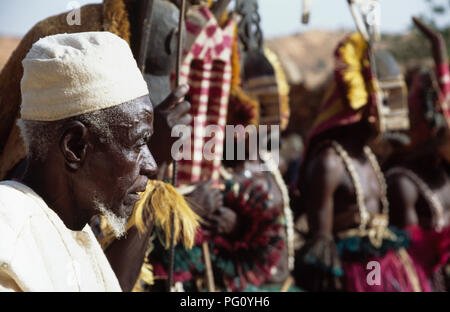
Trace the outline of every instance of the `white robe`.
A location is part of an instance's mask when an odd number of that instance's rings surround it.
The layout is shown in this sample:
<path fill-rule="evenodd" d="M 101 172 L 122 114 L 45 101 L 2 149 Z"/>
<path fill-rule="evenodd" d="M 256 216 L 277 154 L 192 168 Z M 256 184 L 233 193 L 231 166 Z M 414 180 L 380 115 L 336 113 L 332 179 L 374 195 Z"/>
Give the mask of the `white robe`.
<path fill-rule="evenodd" d="M 2 181 L 0 185 L 0 291 L 121 291 L 118 281 L 105 255 L 88 225 L 81 231 L 72 231 L 68 229 L 54 211 L 49 208 L 39 195 L 25 185 L 12 181 Z"/>

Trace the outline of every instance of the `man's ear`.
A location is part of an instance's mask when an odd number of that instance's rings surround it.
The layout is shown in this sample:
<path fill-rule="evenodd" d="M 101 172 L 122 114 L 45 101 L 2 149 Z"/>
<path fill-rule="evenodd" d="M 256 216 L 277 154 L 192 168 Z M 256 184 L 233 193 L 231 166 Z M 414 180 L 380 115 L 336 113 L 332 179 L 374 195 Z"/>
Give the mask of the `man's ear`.
<path fill-rule="evenodd" d="M 64 157 L 66 165 L 73 170 L 78 170 L 84 162 L 86 156 L 88 143 L 88 130 L 84 124 L 78 121 L 71 121 L 64 126 L 64 131 L 60 141 L 60 149 Z"/>

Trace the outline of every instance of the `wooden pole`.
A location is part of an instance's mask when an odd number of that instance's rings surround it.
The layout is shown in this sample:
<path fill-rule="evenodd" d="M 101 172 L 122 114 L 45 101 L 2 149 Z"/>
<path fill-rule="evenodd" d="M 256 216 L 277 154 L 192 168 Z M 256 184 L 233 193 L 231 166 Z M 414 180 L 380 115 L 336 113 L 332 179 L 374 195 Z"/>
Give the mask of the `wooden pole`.
<path fill-rule="evenodd" d="M 150 39 L 151 26 L 152 22 L 152 13 L 154 0 L 146 0 L 142 2 L 139 8 L 140 14 L 139 18 L 140 22 L 138 23 L 142 26 L 137 29 L 139 33 L 137 34 L 139 38 L 136 49 L 137 49 L 137 63 L 138 67 L 143 74 L 145 71 L 145 65 L 147 53 L 148 43 Z"/>
<path fill-rule="evenodd" d="M 209 251 L 209 247 L 207 242 L 203 242 L 202 246 L 206 272 L 206 282 L 207 290 L 210 292 L 215 292 L 215 285 L 213 272 L 210 255 Z"/>
<path fill-rule="evenodd" d="M 183 46 L 183 41 L 182 43 L 183 36 L 183 32 L 185 20 L 186 0 L 182 0 L 181 7 L 179 13 L 178 37 L 177 58 L 176 68 L 175 83 L 176 87 L 178 87 L 180 83 L 180 73 L 182 56 Z M 169 269 L 168 282 L 168 287 L 170 292 L 172 289 L 173 280 L 174 260 L 174 253 L 175 255 L 174 246 L 174 222 L 175 216 L 173 211 L 171 214 L 171 228 L 170 255 Z M 175 187 L 177 183 L 177 162 L 173 160 L 172 181 L 172 185 Z"/>

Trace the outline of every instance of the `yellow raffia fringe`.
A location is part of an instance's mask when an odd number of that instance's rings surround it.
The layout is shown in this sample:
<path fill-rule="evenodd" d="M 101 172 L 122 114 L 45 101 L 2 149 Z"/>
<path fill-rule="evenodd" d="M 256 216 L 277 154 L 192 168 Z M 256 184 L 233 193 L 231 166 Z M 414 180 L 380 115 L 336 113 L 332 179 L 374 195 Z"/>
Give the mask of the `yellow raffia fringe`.
<path fill-rule="evenodd" d="M 367 104 L 368 96 L 368 90 L 362 72 L 362 66 L 368 65 L 368 61 L 365 55 L 369 45 L 367 43 L 360 33 L 353 33 L 348 39 L 339 49 L 339 51 L 342 57 L 342 60 L 337 60 L 339 66 L 345 66 L 343 72 L 343 79 L 347 87 L 347 98 L 351 107 L 355 110 L 359 109 Z"/>
<path fill-rule="evenodd" d="M 142 216 L 147 207 L 151 206 L 150 222 L 153 222 L 154 226 L 162 229 L 165 237 L 166 248 L 170 246 L 171 221 L 171 213 L 174 212 L 174 240 L 176 244 L 183 239 L 183 245 L 188 248 L 193 248 L 194 242 L 195 234 L 200 222 L 200 218 L 190 207 L 183 196 L 179 194 L 173 186 L 167 183 L 155 180 L 149 181 L 145 192 L 141 194 L 141 198 L 137 203 L 133 215 L 136 221 L 136 226 L 140 232 L 146 231 L 146 225 L 143 220 Z"/>
<path fill-rule="evenodd" d="M 174 212 L 174 239 L 175 245 L 181 241 L 186 248 L 192 248 L 194 243 L 195 234 L 200 222 L 200 218 L 190 207 L 183 196 L 179 194 L 173 186 L 167 183 L 156 180 L 149 180 L 145 191 L 139 194 L 141 199 L 136 203 L 133 213 L 128 222 L 126 228 L 127 230 L 135 225 L 140 233 L 144 233 L 147 229 L 148 224 L 152 224 L 163 231 L 165 239 L 165 245 L 167 249 L 170 245 L 171 233 L 171 213 Z M 115 240 L 114 234 L 104 218 L 101 216 L 101 226 L 104 236 L 99 242 L 104 250 Z"/>
<path fill-rule="evenodd" d="M 153 267 L 148 261 L 148 256 L 146 256 L 139 275 L 137 280 L 132 290 L 132 292 L 144 292 L 143 285 L 152 285 L 154 284 L 154 280 Z"/>
<path fill-rule="evenodd" d="M 130 45 L 130 24 L 125 4 L 123 0 L 103 0 L 103 27 L 105 31 L 108 31 L 117 35 L 124 39 Z"/>
<path fill-rule="evenodd" d="M 281 123 L 280 127 L 282 131 L 286 129 L 289 121 L 290 115 L 289 96 L 290 88 L 284 71 L 276 53 L 266 47 L 264 49 L 264 53 L 266 57 L 269 61 L 274 69 L 275 74 L 276 78 L 279 96 L 280 102 Z"/>

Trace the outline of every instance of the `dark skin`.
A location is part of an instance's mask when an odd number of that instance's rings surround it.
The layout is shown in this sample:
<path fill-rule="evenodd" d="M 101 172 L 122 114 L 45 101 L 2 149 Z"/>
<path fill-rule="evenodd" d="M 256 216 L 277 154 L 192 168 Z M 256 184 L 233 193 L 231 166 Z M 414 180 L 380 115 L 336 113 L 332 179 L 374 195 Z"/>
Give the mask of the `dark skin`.
<path fill-rule="evenodd" d="M 414 172 L 428 185 L 433 193 L 437 195 L 445 210 L 444 215 L 444 222 L 445 226 L 450 225 L 450 196 L 449 167 L 450 151 L 449 147 L 450 137 L 448 130 L 442 130 L 434 137 L 430 138 L 424 148 L 419 147 L 414 151 L 408 152 L 408 160 L 404 160 L 402 165 Z M 413 225 L 418 225 L 426 229 L 431 229 L 435 228 L 437 220 L 433 220 L 430 207 L 424 196 L 417 186 L 407 177 L 400 175 L 393 175 L 388 182 L 388 190 L 389 198 L 393 205 L 397 209 L 391 209 L 391 215 L 392 223 L 397 226 L 402 227 Z M 431 45 L 433 58 L 436 65 L 441 64 L 446 64 L 447 52 L 444 39 L 440 33 L 434 30 L 418 18 L 414 17 L 413 22 L 429 41 Z M 423 118 L 423 116 L 418 116 L 418 118 Z"/>
<path fill-rule="evenodd" d="M 127 231 L 127 235 L 123 238 L 114 241 L 105 251 L 105 253 L 124 291 L 131 291 L 139 275 L 145 256 L 153 227 L 150 223 L 148 229 L 145 233 L 140 234 L 134 226 Z M 158 114 L 159 118 L 155 119 L 154 128 L 157 129 L 157 134 L 152 136 L 147 143 L 147 149 L 157 150 L 158 160 L 156 161 L 158 165 L 172 159 L 170 154 L 171 144 L 171 129 L 177 124 L 188 125 L 192 119 L 189 113 L 190 103 L 182 99 L 189 89 L 185 84 L 174 90 L 155 110 L 155 115 Z M 154 179 L 156 172 L 150 177 Z"/>
<path fill-rule="evenodd" d="M 432 218 L 432 213 L 429 205 L 420 189 L 408 178 L 402 175 L 394 175 L 388 181 L 388 193 L 389 199 L 395 209 L 391 209 L 391 218 L 392 224 L 402 228 L 413 225 L 418 225 L 425 229 L 434 229 L 437 221 Z M 444 226 L 450 225 L 450 179 L 448 163 L 443 159 L 437 151 L 423 156 L 419 159 L 407 163 L 405 167 L 409 169 L 419 176 L 428 186 L 433 193 L 437 195 L 445 210 L 444 215 Z"/>
<path fill-rule="evenodd" d="M 317 257 L 321 257 L 326 266 L 336 269 L 340 268 L 337 249 L 328 244 L 333 244 L 335 232 L 358 227 L 360 223 L 354 217 L 359 216 L 359 209 L 357 203 L 354 183 L 342 159 L 334 148 L 327 144 L 320 148 L 320 142 L 331 139 L 337 141 L 347 152 L 358 174 L 367 210 L 372 213 L 381 213 L 381 207 L 380 199 L 381 191 L 376 174 L 364 152 L 364 147 L 376 135 L 375 126 L 366 121 L 368 119 L 363 117 L 361 122 L 349 126 L 331 129 L 319 137 L 309 146 L 310 150 L 306 160 L 301 179 L 302 187 L 303 204 L 306 210 L 309 230 L 307 244 L 311 246 L 313 254 L 319 252 Z M 297 266 L 295 272 L 296 278 L 301 278 L 307 289 L 333 291 L 342 290 L 342 282 L 340 278 L 324 270 L 302 265 Z"/>
<path fill-rule="evenodd" d="M 159 146 L 154 151 L 154 155 L 158 166 L 162 167 L 163 162 L 168 163 L 172 161 L 171 152 L 171 147 L 177 138 L 171 136 L 172 128 L 176 125 L 190 125 L 192 118 L 189 113 L 191 106 L 189 102 L 182 100 L 189 90 L 187 85 L 181 86 L 171 92 L 170 74 L 174 71 L 176 62 L 178 31 L 178 19 L 179 11 L 175 6 L 165 1 L 159 0 L 155 0 L 153 6 L 151 32 L 151 37 L 148 44 L 148 50 L 146 58 L 145 77 L 151 91 L 150 97 L 154 106 L 154 111 L 155 117 L 154 126 L 157 131 L 157 135 L 153 136 L 150 141 L 150 146 Z"/>
<path fill-rule="evenodd" d="M 158 98 L 165 99 L 153 109 L 149 100 L 144 100 L 144 104 L 152 111 L 152 121 L 154 119 L 154 126 L 157 131 L 157 135 L 151 136 L 147 146 L 155 152 L 155 161 L 159 166 L 172 160 L 170 153 L 172 139 L 171 132 L 173 127 L 178 124 L 189 125 L 191 121 L 190 108 L 190 103 L 183 100 L 188 90 L 188 86 L 180 86 L 171 93 L 160 94 Z M 135 228 L 130 229 L 125 237 L 119 240 L 115 240 L 108 248 L 105 253 L 124 291 L 130 291 L 134 285 L 142 265 L 151 231 L 151 225 L 148 231 L 140 236 Z M 168 55 L 151 45 L 148 55 L 148 68 L 152 74 L 169 75 L 175 63 L 175 53 L 169 51 Z M 82 228 L 82 224 L 91 219 L 93 208 L 82 210 L 76 215 L 71 214 L 63 219 L 69 228 Z M 47 170 L 41 164 L 30 164 L 26 179 L 31 181 L 26 183 L 33 184 L 42 189 L 42 193 L 48 193 L 54 189 L 47 190 L 39 181 L 32 182 L 34 176 L 42 176 L 40 171 Z M 170 29 L 159 29 L 156 35 L 163 37 L 170 35 L 174 38 L 173 31 L 177 27 L 176 23 L 167 22 Z M 127 201 L 126 212 L 120 211 L 121 216 L 129 215 L 137 196 L 132 196 Z M 117 193 L 113 192 L 114 188 L 109 188 L 112 192 L 104 196 L 110 201 L 122 202 Z M 26 162 L 24 160 L 12 177 L 22 177 Z M 104 183 L 113 185 L 114 181 L 110 180 L 108 174 L 98 175 L 99 181 L 104 179 Z M 52 202 L 58 200 L 64 205 L 70 202 L 65 197 L 48 199 Z M 98 165 L 110 156 L 106 151 L 103 156 L 98 158 Z M 57 174 L 56 178 L 53 175 L 49 179 L 53 184 L 63 178 Z M 153 160 L 154 170 L 149 173 L 149 177 L 155 178 L 156 165 Z M 141 191 L 145 189 L 145 184 L 143 180 L 138 186 Z M 159 64 L 166 64 L 166 68 L 154 67 L 155 62 Z M 84 207 L 92 207 L 92 198 L 90 202 L 79 206 Z M 111 172 L 119 172 L 120 167 L 107 169 Z M 86 195 L 90 194 L 91 189 L 86 185 Z M 65 214 L 68 209 L 63 209 L 60 213 Z M 78 220 L 69 220 L 75 216 Z M 153 88 L 152 92 L 160 91 Z M 65 185 L 57 182 L 58 186 Z M 54 192 L 53 194 L 59 194 L 62 192 Z M 170 86 L 164 89 L 170 90 Z M 155 37 L 155 33 L 151 34 Z"/>
<path fill-rule="evenodd" d="M 114 140 L 103 141 L 86 125 L 76 120 L 71 120 L 65 123 L 60 139 L 53 143 L 50 147 L 45 161 L 29 160 L 29 165 L 24 177 L 23 181 L 40 195 L 51 209 L 57 214 L 68 228 L 75 231 L 81 231 L 93 216 L 99 213 L 92 198 L 98 198 L 106 207 L 119 217 L 129 217 L 139 196 L 135 193 L 144 191 L 149 177 L 155 174 L 157 167 L 148 147 L 147 143 L 153 132 L 153 111 L 149 96 L 145 96 L 123 105 L 123 122 L 119 125 L 110 126 L 114 136 Z M 124 291 L 130 289 L 125 281 L 130 280 L 130 272 L 116 267 L 112 261 L 112 266 Z M 127 257 L 131 268 L 138 257 L 133 255 L 139 251 L 129 247 Z M 119 241 L 122 245 L 136 235 L 131 231 L 127 240 Z"/>
<path fill-rule="evenodd" d="M 189 202 L 193 202 L 191 207 L 202 219 L 202 228 L 206 234 L 231 235 L 235 229 L 237 215 L 232 209 L 223 206 L 223 196 L 219 186 L 213 186 L 212 180 L 208 180 L 198 184 L 194 191 L 186 195 Z"/>
<path fill-rule="evenodd" d="M 96 197 L 100 199 L 107 208 L 120 217 L 130 217 L 137 198 L 136 193 L 144 190 L 149 176 L 154 174 L 157 166 L 147 146 L 135 146 L 144 139 L 148 140 L 153 132 L 153 114 L 149 97 L 142 97 L 124 105 L 129 107 L 128 111 L 124 110 L 124 124 L 111 127 L 117 136 L 113 142 L 101 142 L 97 136 L 85 125 L 79 121 L 73 120 L 64 124 L 64 130 L 59 140 L 50 146 L 48 156 L 45 161 L 29 160 L 29 165 L 23 181 L 37 192 L 58 215 L 68 228 L 75 231 L 81 230 L 94 215 L 98 214 L 92 199 Z"/>
<path fill-rule="evenodd" d="M 178 12 L 173 11 L 170 6 L 163 6 L 155 1 L 155 11 L 157 15 L 154 19 L 161 22 L 152 24 L 152 39 L 149 43 L 149 50 L 146 61 L 146 79 L 152 92 L 151 99 L 163 99 L 170 87 L 169 76 L 175 65 L 176 57 L 175 46 L 178 28 Z M 186 84 L 177 88 L 160 103 L 157 102 L 154 111 L 155 117 L 154 126 L 158 133 L 150 139 L 149 147 L 156 146 L 153 150 L 156 162 L 160 168 L 167 168 L 167 164 L 173 160 L 171 154 L 171 147 L 177 138 L 171 136 L 172 129 L 177 125 L 190 125 L 192 118 L 189 112 L 191 107 L 189 102 L 183 100 L 189 89 Z M 134 227 L 128 231 L 126 238 L 114 241 L 105 252 L 116 274 L 119 278 L 123 290 L 128 291 L 134 286 L 144 259 L 148 241 L 152 231 L 152 227 L 141 236 Z M 192 194 L 186 195 L 197 204 L 191 206 L 200 216 L 204 216 L 205 226 L 213 228 L 217 220 L 217 213 L 222 201 L 220 191 L 202 183 Z M 160 172 L 157 178 L 162 178 L 165 172 Z M 223 227 L 215 227 L 222 230 Z M 127 257 L 122 256 L 127 253 Z"/>
<path fill-rule="evenodd" d="M 355 189 L 351 178 L 342 160 L 335 150 L 331 147 L 324 148 L 307 164 L 305 185 L 307 185 L 307 189 L 303 194 L 307 194 L 306 205 L 310 229 L 310 233 L 313 237 L 328 236 L 332 235 L 334 231 L 333 223 L 336 215 L 347 212 L 353 212 L 357 213 L 359 210 L 356 201 Z M 346 131 L 337 136 L 335 140 L 342 145 L 347 152 L 355 167 L 360 179 L 367 209 L 370 213 L 380 213 L 380 187 L 375 173 L 369 161 L 364 153 L 363 148 L 368 142 L 372 136 L 373 128 L 364 122 L 347 127 Z"/>
<path fill-rule="evenodd" d="M 180 125 L 189 126 L 192 119 L 190 112 L 191 105 L 188 101 L 184 101 L 184 96 L 188 93 L 189 89 L 188 85 L 182 85 L 177 88 L 160 104 L 155 109 L 155 118 L 154 127 L 159 132 L 150 139 L 149 146 L 159 147 L 154 149 L 155 159 L 159 167 L 163 162 L 171 162 L 173 159 L 171 155 L 171 145 L 179 138 L 171 136 L 172 130 L 176 125 Z"/>
<path fill-rule="evenodd" d="M 156 93 L 161 92 L 168 87 L 160 84 L 169 82 L 155 77 L 168 77 L 175 67 L 176 59 L 176 37 L 178 30 L 178 11 L 173 9 L 170 5 L 163 6 L 155 2 L 155 11 L 157 14 L 154 18 L 157 23 L 152 23 L 152 29 L 154 38 L 149 42 L 149 54 L 147 58 L 147 66 L 146 73 L 152 75 L 145 78 L 151 86 L 162 86 L 161 90 L 155 90 Z M 191 107 L 189 102 L 185 101 L 176 105 L 178 99 L 186 94 L 189 90 L 181 90 L 179 87 L 173 94 L 155 108 L 155 128 L 158 129 L 158 135 L 152 137 L 150 144 L 154 146 L 168 147 L 155 150 L 155 159 L 160 167 L 164 167 L 162 163 L 168 163 L 172 161 L 171 152 L 171 145 L 179 138 L 171 137 L 172 128 L 176 125 L 190 125 L 192 117 L 189 113 Z M 197 188 L 190 194 L 186 195 L 194 204 L 191 208 L 204 219 L 204 228 L 208 230 L 230 231 L 230 227 L 223 224 L 220 220 L 223 212 L 228 217 L 233 212 L 226 208 L 222 208 L 222 196 L 220 190 L 212 187 L 211 181 L 206 181 L 199 184 Z M 222 15 L 230 0 L 215 2 L 211 10 L 216 17 Z M 181 7 L 181 1 L 175 1 L 176 6 Z M 153 94 L 154 98 L 159 98 L 162 96 Z M 190 5 L 188 0 L 186 5 Z"/>

